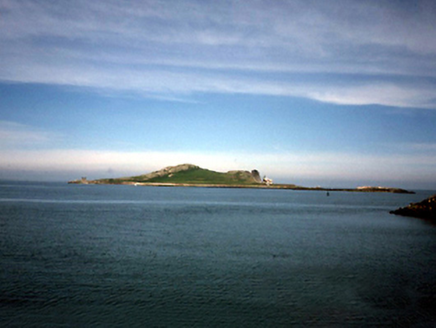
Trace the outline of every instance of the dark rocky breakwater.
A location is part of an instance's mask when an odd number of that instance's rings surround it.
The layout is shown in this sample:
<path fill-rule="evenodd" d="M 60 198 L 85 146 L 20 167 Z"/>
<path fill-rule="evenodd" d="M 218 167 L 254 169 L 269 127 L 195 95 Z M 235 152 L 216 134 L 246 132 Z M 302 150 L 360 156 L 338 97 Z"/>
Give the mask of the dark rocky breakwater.
<path fill-rule="evenodd" d="M 389 212 L 392 214 L 406 216 L 415 217 L 424 219 L 429 220 L 436 223 L 436 195 L 434 195 L 420 202 L 416 203 L 412 203 L 405 207 L 399 208 L 396 210 Z"/>

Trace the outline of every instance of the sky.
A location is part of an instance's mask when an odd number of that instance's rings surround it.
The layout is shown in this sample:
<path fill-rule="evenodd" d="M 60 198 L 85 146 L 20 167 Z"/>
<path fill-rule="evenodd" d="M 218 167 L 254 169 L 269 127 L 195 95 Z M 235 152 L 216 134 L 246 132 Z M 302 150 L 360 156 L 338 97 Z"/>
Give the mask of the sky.
<path fill-rule="evenodd" d="M 116 177 L 142 174 L 177 164 L 190 163 L 218 171 L 256 169 L 276 182 L 328 187 L 352 187 L 371 185 L 436 190 L 436 2 L 432 0 L 325 0 L 277 0 L 223 1 L 153 0 L 132 1 L 98 0 L 0 0 L 0 179 L 48 181 L 65 181 L 85 176 L 89 179 Z"/>

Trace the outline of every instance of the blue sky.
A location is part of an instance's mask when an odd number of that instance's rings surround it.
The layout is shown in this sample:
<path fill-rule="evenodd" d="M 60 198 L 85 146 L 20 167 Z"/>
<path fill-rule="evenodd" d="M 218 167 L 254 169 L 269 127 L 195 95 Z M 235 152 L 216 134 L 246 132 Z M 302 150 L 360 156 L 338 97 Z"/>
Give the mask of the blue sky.
<path fill-rule="evenodd" d="M 385 185 L 409 188 L 436 189 L 436 1 L 309 1 L 188 1 L 184 0 L 114 1 L 88 1 L 0 0 L 0 179 L 43 180 L 66 180 L 86 176 L 90 178 L 116 177 L 150 172 L 166 166 L 188 163 L 219 171 L 238 169 L 257 169 L 277 182 L 302 184 L 307 186 L 352 187 L 363 185 Z"/>

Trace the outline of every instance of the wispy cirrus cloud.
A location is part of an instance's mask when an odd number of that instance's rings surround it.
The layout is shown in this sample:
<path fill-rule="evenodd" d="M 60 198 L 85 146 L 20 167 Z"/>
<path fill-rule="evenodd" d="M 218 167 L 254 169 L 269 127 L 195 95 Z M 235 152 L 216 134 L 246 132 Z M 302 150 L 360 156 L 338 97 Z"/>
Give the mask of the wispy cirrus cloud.
<path fill-rule="evenodd" d="M 408 143 L 398 144 L 397 147 L 402 148 L 404 148 L 410 150 L 410 151 L 435 153 L 436 155 L 436 143 L 430 143 L 432 142 L 424 143 L 420 142 L 422 143 Z"/>
<path fill-rule="evenodd" d="M 212 93 L 242 93 L 305 97 L 323 102 L 354 105 L 371 104 L 404 107 L 436 108 L 433 92 L 436 84 L 436 37 L 434 33 L 436 8 L 434 2 L 425 0 L 399 4 L 394 1 L 355 1 L 349 0 L 330 2 L 308 1 L 254 1 L 248 6 L 242 1 L 218 2 L 190 1 L 131 1 L 128 5 L 115 1 L 36 2 L 28 0 L 13 1 L 5 0 L 0 4 L 0 59 L 3 64 L 0 70 L 0 80 L 7 81 L 70 85 L 95 88 L 137 92 L 145 96 L 175 97 L 179 94 Z"/>
<path fill-rule="evenodd" d="M 362 105 L 375 104 L 389 106 L 405 107 L 436 108 L 436 98 L 434 92 L 436 81 L 424 83 L 411 79 L 398 82 L 382 78 L 369 78 L 365 76 L 342 76 L 338 82 L 338 75 L 299 75 L 278 78 L 269 74 L 264 75 L 260 74 L 254 77 L 249 74 L 225 73 L 217 71 L 210 72 L 182 70 L 177 72 L 167 69 L 144 68 L 140 70 L 119 67 L 108 70 L 90 65 L 84 65 L 79 68 L 53 64 L 48 68 L 41 65 L 24 65 L 12 72 L 4 72 L 4 76 L 10 81 L 18 82 L 25 81 L 29 83 L 43 83 L 93 88 L 97 90 L 105 89 L 117 92 L 133 92 L 145 96 L 166 99 L 171 99 L 189 101 L 185 96 L 197 93 L 215 93 L 265 95 L 308 98 L 323 102 L 345 105 Z"/>
<path fill-rule="evenodd" d="M 60 137 L 56 135 L 56 134 L 32 127 L 28 125 L 18 123 L 9 121 L 0 121 L 0 149 L 28 147 L 31 146 L 43 146 L 52 143 L 54 138 L 56 139 Z"/>

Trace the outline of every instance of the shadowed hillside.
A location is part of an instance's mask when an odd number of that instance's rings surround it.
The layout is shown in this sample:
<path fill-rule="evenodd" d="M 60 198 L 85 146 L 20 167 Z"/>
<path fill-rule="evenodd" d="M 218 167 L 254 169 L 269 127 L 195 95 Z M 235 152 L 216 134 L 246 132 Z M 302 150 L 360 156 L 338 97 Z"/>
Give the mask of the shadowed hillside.
<path fill-rule="evenodd" d="M 93 181 L 96 183 L 107 183 L 112 184 L 129 183 L 162 183 L 185 184 L 206 184 L 229 185 L 245 185 L 260 184 L 259 172 L 257 170 L 253 170 L 253 172 L 245 171 L 231 171 L 223 173 L 201 168 L 198 166 L 190 164 L 184 164 L 180 165 L 167 167 L 158 171 L 143 175 L 113 179 L 104 179 Z"/>

